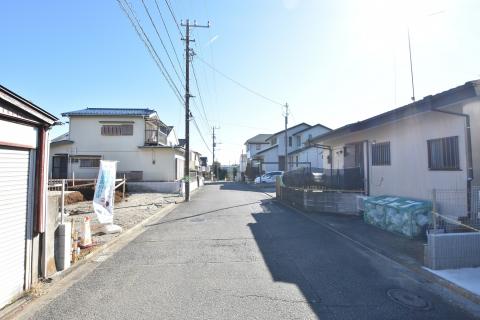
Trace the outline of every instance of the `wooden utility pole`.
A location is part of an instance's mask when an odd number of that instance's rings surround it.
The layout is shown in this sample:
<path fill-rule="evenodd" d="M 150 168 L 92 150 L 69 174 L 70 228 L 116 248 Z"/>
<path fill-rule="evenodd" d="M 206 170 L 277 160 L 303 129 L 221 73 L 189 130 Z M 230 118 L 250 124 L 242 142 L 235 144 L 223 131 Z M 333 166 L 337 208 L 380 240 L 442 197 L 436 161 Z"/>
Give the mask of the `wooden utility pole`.
<path fill-rule="evenodd" d="M 285 105 L 285 160 L 284 158 L 285 165 L 284 170 L 285 172 L 288 171 L 288 152 L 287 154 L 288 147 L 287 142 L 288 144 L 288 136 L 287 131 L 288 127 L 288 123 L 289 107 L 287 102 Z"/>
<path fill-rule="evenodd" d="M 216 140 L 215 129 L 221 129 L 218 127 L 213 126 L 212 129 L 212 156 L 212 176 L 217 176 L 217 180 L 218 178 L 218 169 L 216 165 L 215 167 L 215 156 Z M 215 172 L 214 169 L 214 168 L 216 168 Z"/>
<path fill-rule="evenodd" d="M 194 39 L 190 39 L 190 28 L 195 27 L 201 27 L 208 28 L 210 24 L 204 26 L 200 25 L 197 25 L 195 20 L 193 25 L 190 24 L 189 19 L 187 19 L 185 25 L 183 22 L 180 24 L 186 28 L 186 32 L 184 40 L 186 49 L 185 50 L 185 141 L 186 139 L 185 148 L 184 178 L 185 182 L 185 201 L 190 201 L 190 147 L 189 124 L 191 114 L 189 105 L 189 101 L 191 96 L 189 90 L 189 82 L 190 60 L 193 55 L 189 43 L 195 41 Z"/>

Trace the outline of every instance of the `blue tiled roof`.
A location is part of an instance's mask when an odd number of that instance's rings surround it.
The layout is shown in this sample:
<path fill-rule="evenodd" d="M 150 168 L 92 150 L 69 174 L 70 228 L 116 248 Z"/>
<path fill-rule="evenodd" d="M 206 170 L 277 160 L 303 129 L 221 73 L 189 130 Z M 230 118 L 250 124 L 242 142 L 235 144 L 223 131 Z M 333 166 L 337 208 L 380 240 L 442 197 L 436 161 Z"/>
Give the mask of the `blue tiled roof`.
<path fill-rule="evenodd" d="M 148 116 L 155 112 L 155 110 L 144 108 L 88 108 L 69 112 L 62 113 L 62 116 Z"/>

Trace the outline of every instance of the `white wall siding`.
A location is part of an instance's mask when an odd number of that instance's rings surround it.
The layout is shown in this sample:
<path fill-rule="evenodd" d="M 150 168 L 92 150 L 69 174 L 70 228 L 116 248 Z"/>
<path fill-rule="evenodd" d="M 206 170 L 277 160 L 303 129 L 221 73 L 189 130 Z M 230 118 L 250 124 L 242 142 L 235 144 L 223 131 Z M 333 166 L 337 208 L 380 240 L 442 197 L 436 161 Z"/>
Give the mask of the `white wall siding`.
<path fill-rule="evenodd" d="M 7 144 L 11 144 L 17 146 L 29 148 L 36 148 L 37 144 L 37 140 L 38 132 L 36 127 L 29 126 L 16 123 L 9 121 L 0 120 L 0 143 Z"/>
<path fill-rule="evenodd" d="M 465 119 L 435 112 L 427 112 L 391 123 L 343 136 L 338 138 L 321 141 L 322 144 L 334 146 L 333 153 L 333 168 L 343 168 L 343 146 L 347 143 L 359 142 L 369 140 L 369 157 L 371 165 L 371 142 L 390 142 L 391 166 L 370 166 L 370 195 L 377 195 L 388 194 L 430 200 L 432 188 L 447 189 L 466 189 L 467 176 L 465 150 Z M 428 169 L 428 159 L 427 140 L 458 135 L 459 141 L 460 171 L 433 171 Z M 329 167 L 326 155 L 324 161 L 324 166 Z"/>
<path fill-rule="evenodd" d="M 93 117 L 78 117 L 72 116 L 70 119 L 70 139 L 76 143 L 72 146 L 74 152 L 77 151 L 86 154 L 95 154 L 104 151 L 133 151 L 136 147 L 144 145 L 145 129 L 145 123 L 143 118 L 139 117 L 115 117 L 111 116 Z M 102 124 L 108 124 L 100 121 L 116 121 L 120 122 L 131 121 L 133 125 L 133 136 L 107 136 L 101 135 L 101 130 Z"/>
<path fill-rule="evenodd" d="M 50 167 L 52 158 L 55 154 L 67 154 L 71 156 L 98 156 L 104 160 L 118 161 L 117 171 L 143 171 L 143 181 L 175 181 L 175 157 L 179 151 L 173 148 L 138 148 L 144 145 L 145 127 L 144 119 L 140 117 L 113 117 L 109 116 L 87 117 L 79 117 L 71 116 L 70 121 L 70 139 L 74 142 L 70 144 L 51 144 L 50 159 Z M 101 127 L 104 121 L 132 122 L 133 126 L 133 136 L 101 136 Z M 97 177 L 99 168 L 80 167 L 80 161 L 74 162 L 70 158 L 68 169 L 68 177 L 71 178 L 74 172 L 76 178 L 82 178 L 89 179 Z M 170 142 L 176 142 L 176 135 L 173 130 L 168 137 Z"/>

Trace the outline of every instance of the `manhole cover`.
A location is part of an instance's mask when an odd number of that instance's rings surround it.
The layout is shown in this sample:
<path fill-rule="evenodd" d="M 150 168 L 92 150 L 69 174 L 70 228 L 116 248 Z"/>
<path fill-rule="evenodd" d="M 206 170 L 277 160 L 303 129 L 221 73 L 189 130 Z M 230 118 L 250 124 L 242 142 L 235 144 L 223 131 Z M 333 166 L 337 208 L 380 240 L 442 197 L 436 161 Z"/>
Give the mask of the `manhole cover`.
<path fill-rule="evenodd" d="M 401 289 L 391 289 L 387 291 L 388 297 L 395 302 L 407 307 L 417 309 L 423 310 L 427 310 L 431 308 L 430 303 L 417 294 Z"/>

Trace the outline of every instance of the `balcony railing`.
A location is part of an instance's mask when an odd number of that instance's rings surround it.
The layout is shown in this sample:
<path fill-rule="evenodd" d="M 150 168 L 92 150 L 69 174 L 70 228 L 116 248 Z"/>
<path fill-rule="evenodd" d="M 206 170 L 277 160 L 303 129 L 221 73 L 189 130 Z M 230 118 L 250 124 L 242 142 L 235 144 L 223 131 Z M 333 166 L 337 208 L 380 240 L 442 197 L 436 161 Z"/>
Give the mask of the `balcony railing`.
<path fill-rule="evenodd" d="M 166 135 L 158 130 L 159 129 L 146 129 L 145 132 L 145 145 L 155 145 L 159 144 L 164 145 L 166 144 Z"/>
<path fill-rule="evenodd" d="M 158 130 L 156 129 L 146 129 L 145 132 L 145 144 L 150 145 L 154 144 L 158 144 Z"/>

